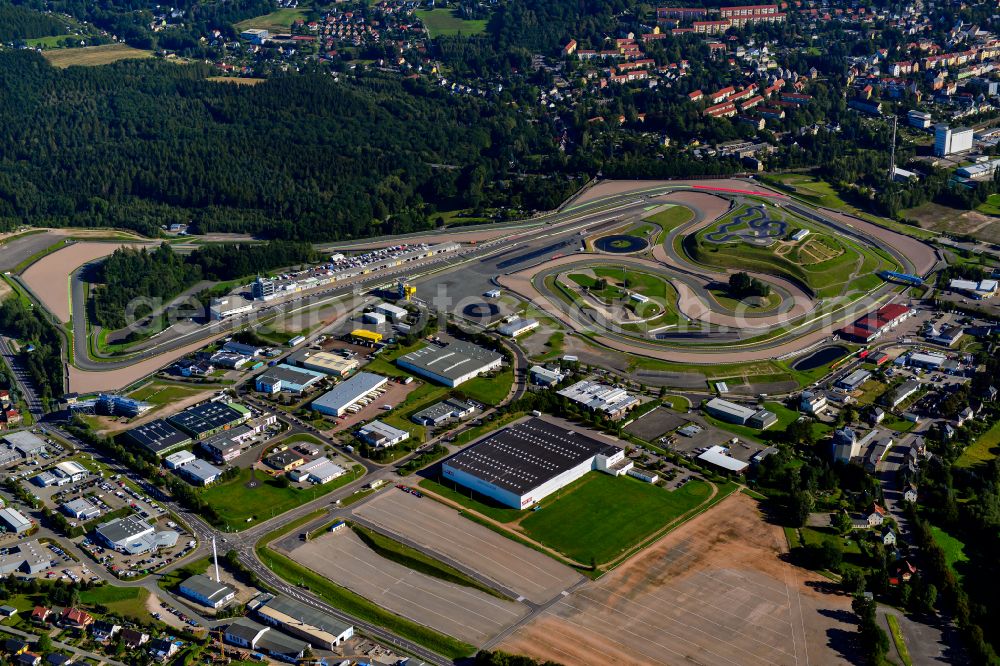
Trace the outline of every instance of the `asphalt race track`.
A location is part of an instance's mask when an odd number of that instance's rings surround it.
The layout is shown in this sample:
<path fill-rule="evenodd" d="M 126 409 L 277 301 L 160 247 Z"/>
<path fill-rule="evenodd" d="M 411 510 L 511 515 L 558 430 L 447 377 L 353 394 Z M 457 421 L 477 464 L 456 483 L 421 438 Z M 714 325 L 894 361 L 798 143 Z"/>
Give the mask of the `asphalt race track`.
<path fill-rule="evenodd" d="M 499 285 L 507 286 L 527 301 L 543 306 L 570 328 L 583 332 L 594 330 L 595 322 L 582 321 L 552 306 L 552 299 L 536 290 L 524 277 L 556 262 L 583 258 L 583 238 L 600 230 L 643 218 L 653 204 L 668 203 L 683 205 L 695 211 L 694 220 L 671 231 L 666 241 L 653 248 L 653 257 L 661 273 L 669 274 L 679 293 L 682 309 L 697 317 L 726 317 L 697 294 L 707 278 L 717 280 L 726 274 L 713 274 L 674 255 L 672 239 L 679 233 L 691 233 L 719 218 L 730 206 L 726 197 L 765 196 L 780 200 L 792 211 L 866 244 L 875 243 L 894 256 L 908 272 L 925 273 L 938 261 L 932 246 L 874 224 L 833 211 L 806 208 L 752 180 L 722 179 L 691 181 L 609 181 L 590 188 L 555 212 L 537 217 L 522 226 L 500 225 L 475 230 L 421 235 L 421 241 L 477 240 L 455 255 L 438 257 L 334 286 L 284 302 L 270 304 L 263 312 L 264 318 L 339 300 L 401 276 L 417 285 L 419 298 L 433 307 L 462 315 L 465 306 L 483 303 L 482 293 Z M 107 358 L 93 356 L 87 344 L 75 343 L 68 390 L 109 390 L 121 387 L 172 362 L 179 357 L 248 323 L 245 318 L 202 326 L 176 326 L 156 337 L 147 347 L 127 357 Z M 689 363 L 717 363 L 721 352 L 731 361 L 773 358 L 807 348 L 830 334 L 830 321 L 821 326 L 805 321 L 783 337 L 751 345 L 729 345 L 721 349 L 665 349 L 664 344 L 601 332 L 594 342 L 626 352 Z M 84 284 L 75 273 L 70 284 L 74 340 L 88 339 Z M 894 298 L 894 286 L 886 285 L 858 301 L 852 309 L 831 315 L 839 321 Z M 773 276 L 763 276 L 766 281 L 786 291 L 792 305 L 780 316 L 803 319 L 808 309 L 791 283 L 783 284 Z M 774 312 L 748 317 L 741 323 L 749 329 L 769 326 Z M 724 318 L 712 326 L 726 326 Z"/>

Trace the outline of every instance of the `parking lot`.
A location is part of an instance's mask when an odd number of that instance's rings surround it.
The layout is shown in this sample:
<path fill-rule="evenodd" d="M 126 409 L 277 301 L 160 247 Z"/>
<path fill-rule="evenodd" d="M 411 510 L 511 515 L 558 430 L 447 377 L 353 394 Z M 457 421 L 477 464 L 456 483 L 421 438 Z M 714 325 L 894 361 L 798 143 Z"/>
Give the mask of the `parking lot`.
<path fill-rule="evenodd" d="M 376 527 L 382 531 L 417 544 L 422 549 L 448 558 L 535 603 L 544 603 L 583 579 L 578 573 L 548 557 L 461 516 L 457 511 L 428 498 L 422 498 L 394 489 L 387 489 L 357 507 L 353 512 L 355 517 Z"/>
<path fill-rule="evenodd" d="M 477 645 L 485 643 L 528 614 L 526 605 L 500 599 L 475 589 L 443 581 L 415 571 L 377 555 L 348 528 L 326 534 L 291 551 L 291 557 L 308 568 L 397 614 L 461 640 Z"/>

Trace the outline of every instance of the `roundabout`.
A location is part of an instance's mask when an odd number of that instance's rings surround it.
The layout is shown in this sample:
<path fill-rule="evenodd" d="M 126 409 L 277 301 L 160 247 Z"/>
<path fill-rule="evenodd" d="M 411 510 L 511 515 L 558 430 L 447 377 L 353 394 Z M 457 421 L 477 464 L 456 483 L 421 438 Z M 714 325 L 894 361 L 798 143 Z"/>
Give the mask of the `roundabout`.
<path fill-rule="evenodd" d="M 620 235 L 610 235 L 599 238 L 594 241 L 594 247 L 598 250 L 602 252 L 614 254 L 629 254 L 645 251 L 649 246 L 649 242 L 642 238 L 635 236 L 618 234 Z"/>

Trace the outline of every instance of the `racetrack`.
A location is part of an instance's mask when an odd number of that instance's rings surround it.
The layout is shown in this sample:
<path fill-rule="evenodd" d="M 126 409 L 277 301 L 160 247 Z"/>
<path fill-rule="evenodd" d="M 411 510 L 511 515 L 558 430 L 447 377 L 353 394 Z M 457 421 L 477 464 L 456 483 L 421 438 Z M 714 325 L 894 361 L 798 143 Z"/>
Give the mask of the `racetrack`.
<path fill-rule="evenodd" d="M 357 281 L 361 290 L 399 276 L 410 277 L 424 299 L 438 307 L 458 312 L 471 303 L 482 303 L 482 293 L 496 286 L 497 275 L 507 271 L 498 265 L 515 258 L 534 257 L 506 269 L 516 274 L 530 266 L 551 265 L 551 253 L 544 248 L 560 246 L 554 253 L 570 254 L 594 228 L 621 226 L 623 221 L 639 219 L 658 203 L 682 204 L 694 210 L 696 219 L 674 229 L 684 230 L 717 218 L 731 208 L 728 197 L 770 196 L 787 208 L 801 205 L 753 180 L 713 179 L 692 181 L 609 181 L 590 188 L 555 212 L 533 218 L 522 226 L 508 225 L 409 236 L 335 245 L 349 249 L 407 242 L 477 241 L 456 257 L 405 267 Z M 681 340 L 672 349 L 661 343 L 601 331 L 591 339 L 599 345 L 624 352 L 685 363 L 708 363 L 768 359 L 801 351 L 829 336 L 833 328 L 895 297 L 894 287 L 884 286 L 849 305 L 840 305 L 822 312 L 812 309 L 798 296 L 803 290 L 789 282 L 789 288 L 772 276 L 760 276 L 788 294 L 789 306 L 737 315 L 701 294 L 706 277 L 728 275 L 675 260 L 667 251 L 673 244 L 666 242 L 653 248 L 660 272 L 675 271 L 679 309 L 702 329 L 706 317 L 719 334 L 712 349 L 712 338 Z M 188 335 L 169 329 L 133 356 L 93 359 L 84 341 L 87 335 L 82 284 L 73 281 L 74 358 L 69 371 L 72 391 L 113 390 L 140 378 L 237 327 L 247 326 L 247 319 L 221 326 L 204 326 Z M 834 212 L 809 209 L 842 234 L 877 242 L 908 270 L 924 273 L 935 265 L 936 257 L 931 246 L 868 222 Z M 571 330 L 590 333 L 599 328 L 596 322 L 551 309 L 548 297 L 520 283 L 512 290 L 551 313 Z M 349 294 L 356 285 L 347 283 L 305 295 L 288 307 L 302 307 Z M 51 303 L 62 322 L 71 318 L 63 304 L 68 283 L 64 279 L 60 288 L 46 285 L 46 304 Z M 790 329 L 772 339 L 760 339 L 780 314 L 793 318 L 782 325 Z M 756 338 L 754 342 L 741 342 L 742 331 Z M 286 304 L 272 304 L 268 316 Z M 501 282 L 513 276 L 499 276 Z"/>

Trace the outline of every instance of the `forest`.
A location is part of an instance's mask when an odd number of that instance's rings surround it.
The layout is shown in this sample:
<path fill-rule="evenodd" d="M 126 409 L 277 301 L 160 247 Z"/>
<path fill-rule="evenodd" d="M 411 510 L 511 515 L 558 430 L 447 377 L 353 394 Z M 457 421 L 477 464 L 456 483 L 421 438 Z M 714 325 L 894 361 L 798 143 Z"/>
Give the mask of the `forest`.
<path fill-rule="evenodd" d="M 63 394 L 63 366 L 61 354 L 61 336 L 57 329 L 45 319 L 39 308 L 32 308 L 19 298 L 9 296 L 0 305 L 0 329 L 10 336 L 24 343 L 34 345 L 34 351 L 23 351 L 20 356 L 25 368 L 35 387 L 39 398 L 45 403 L 58 398 Z"/>
<path fill-rule="evenodd" d="M 200 280 L 225 281 L 250 276 L 273 269 L 316 261 L 317 255 L 311 244 L 304 242 L 274 241 L 266 244 L 211 244 L 198 249 L 185 257 L 175 252 L 165 243 L 151 251 L 143 248 L 119 248 L 100 265 L 92 279 L 100 285 L 93 288 L 92 315 L 95 322 L 102 327 L 118 329 L 128 325 L 127 314 L 138 318 L 150 310 L 149 304 L 130 310 L 130 302 L 138 298 L 168 301 Z"/>
<path fill-rule="evenodd" d="M 7 4 L 0 6 L 0 41 L 11 41 L 61 35 L 66 32 L 66 21 L 51 15 L 38 12 L 19 6 Z"/>
<path fill-rule="evenodd" d="M 164 224 L 190 223 L 192 232 L 246 232 L 266 237 L 318 241 L 402 233 L 430 228 L 436 207 L 483 209 L 495 205 L 529 209 L 552 209 L 583 182 L 552 174 L 562 172 L 552 149 L 557 130 L 516 110 L 449 93 L 421 82 L 404 82 L 380 72 L 336 79 L 327 72 L 277 78 L 260 87 L 227 86 L 203 80 L 210 72 L 206 66 L 147 61 L 124 62 L 104 67 L 55 70 L 34 52 L 0 53 L 0 85 L 8 92 L 0 100 L 0 229 L 27 222 L 57 226 L 113 226 L 155 236 Z"/>

